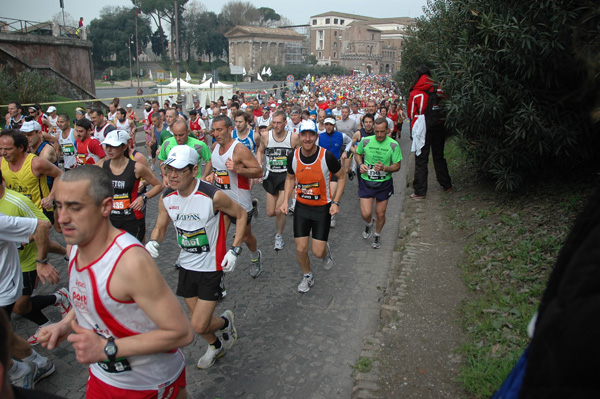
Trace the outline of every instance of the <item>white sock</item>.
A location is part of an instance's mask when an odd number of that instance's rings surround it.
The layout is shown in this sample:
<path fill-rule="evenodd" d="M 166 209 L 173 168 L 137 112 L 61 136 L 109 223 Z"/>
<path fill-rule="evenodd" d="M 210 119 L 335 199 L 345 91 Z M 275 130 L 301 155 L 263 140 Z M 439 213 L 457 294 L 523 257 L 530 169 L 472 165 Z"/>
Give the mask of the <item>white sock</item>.
<path fill-rule="evenodd" d="M 258 260 L 258 251 L 254 252 L 251 252 L 251 260 Z"/>

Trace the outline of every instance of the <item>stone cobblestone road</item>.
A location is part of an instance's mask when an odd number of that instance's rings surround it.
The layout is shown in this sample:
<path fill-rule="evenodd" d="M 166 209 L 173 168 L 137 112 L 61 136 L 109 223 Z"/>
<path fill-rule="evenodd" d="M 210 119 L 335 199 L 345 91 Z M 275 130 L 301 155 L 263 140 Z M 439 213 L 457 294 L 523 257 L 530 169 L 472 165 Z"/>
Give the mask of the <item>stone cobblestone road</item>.
<path fill-rule="evenodd" d="M 313 398 L 349 398 L 352 390 L 352 365 L 358 361 L 364 338 L 374 333 L 379 325 L 379 309 L 383 286 L 386 282 L 396 241 L 406 184 L 406 166 L 410 148 L 405 124 L 404 138 L 400 141 L 404 159 L 402 169 L 394 175 L 396 193 L 389 201 L 386 224 L 382 234 L 382 249 L 371 249 L 371 240 L 363 240 L 361 233 L 365 225 L 360 216 L 356 179 L 348 182 L 341 204 L 341 213 L 337 218 L 337 225 L 329 237 L 335 264 L 329 271 L 325 271 L 318 260 L 311 255 L 315 284 L 307 294 L 301 294 L 296 291 L 302 275 L 297 263 L 292 233 L 292 215 L 288 216 L 284 235 L 286 248 L 277 252 L 273 250 L 275 227 L 274 219 L 266 217 L 264 191 L 260 185 L 254 186 L 253 195 L 259 199 L 260 217 L 251 223 L 263 255 L 263 272 L 256 280 L 249 276 L 249 254 L 245 246 L 235 271 L 226 276 L 227 296 L 217 306 L 217 315 L 226 309 L 234 311 L 238 342 L 208 370 L 197 370 L 196 363 L 206 350 L 206 343 L 199 337 L 183 351 L 186 357 L 188 392 L 190 398 Z M 52 352 L 38 346 L 36 350 L 56 363 L 56 372 L 50 377 L 37 383 L 36 388 L 70 398 L 84 398 L 88 369 L 77 362 L 71 345 L 66 341 Z M 176 287 L 177 271 L 173 265 L 179 251 L 171 225 L 156 261 L 173 291 Z M 51 255 L 51 262 L 60 270 L 62 279 L 58 286 L 39 286 L 37 293 L 49 293 L 65 285 L 67 280 L 66 262 L 57 255 Z M 25 338 L 35 331 L 35 325 L 15 314 L 12 321 L 18 333 Z M 149 201 L 147 223 L 148 237 L 154 225 L 157 212 L 157 197 Z M 49 308 L 44 312 L 54 321 L 61 318 L 55 309 Z M 64 242 L 54 231 L 54 239 Z"/>

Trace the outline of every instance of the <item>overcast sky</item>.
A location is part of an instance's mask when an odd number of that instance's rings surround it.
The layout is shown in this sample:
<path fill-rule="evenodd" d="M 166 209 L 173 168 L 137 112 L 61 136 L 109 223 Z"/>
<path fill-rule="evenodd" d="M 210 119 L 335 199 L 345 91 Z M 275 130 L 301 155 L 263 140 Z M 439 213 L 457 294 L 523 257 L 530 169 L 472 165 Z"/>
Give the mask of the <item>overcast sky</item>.
<path fill-rule="evenodd" d="M 273 8 L 276 12 L 290 20 L 295 24 L 304 24 L 308 23 L 310 16 L 330 11 L 336 11 L 374 17 L 420 17 L 423 13 L 422 8 L 426 6 L 427 0 L 385 0 L 372 2 L 368 0 L 348 0 L 325 3 L 321 1 L 310 0 L 306 1 L 286 1 L 278 2 L 259 0 L 252 0 L 251 2 L 256 8 L 265 7 Z M 60 0 L 28 0 L 22 3 L 17 2 L 9 7 L 2 7 L 0 17 L 4 17 L 41 22 L 51 19 L 53 15 L 61 12 Z M 132 6 L 131 0 L 64 0 L 65 8 L 65 13 L 69 13 L 76 21 L 82 16 L 86 25 L 93 19 L 99 16 L 99 12 L 105 6 Z M 207 1 L 189 0 L 203 3 L 208 10 L 220 13 L 222 6 L 228 1 Z"/>

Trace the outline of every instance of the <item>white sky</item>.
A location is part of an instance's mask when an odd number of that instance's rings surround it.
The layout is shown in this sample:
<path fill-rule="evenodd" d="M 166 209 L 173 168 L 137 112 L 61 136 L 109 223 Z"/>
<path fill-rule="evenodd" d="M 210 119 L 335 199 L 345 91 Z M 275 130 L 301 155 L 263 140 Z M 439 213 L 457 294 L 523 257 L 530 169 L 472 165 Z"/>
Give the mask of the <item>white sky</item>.
<path fill-rule="evenodd" d="M 427 0 L 384 0 L 372 2 L 368 0 L 349 0 L 332 2 L 325 4 L 321 1 L 310 0 L 306 1 L 285 1 L 279 2 L 259 0 L 250 1 L 256 8 L 265 7 L 273 8 L 276 12 L 290 20 L 295 24 L 304 24 L 308 23 L 310 16 L 330 11 L 338 11 L 348 13 L 381 18 L 386 17 L 410 17 L 415 18 L 423 15 L 422 7 L 426 6 Z M 61 12 L 60 0 L 29 0 L 23 3 L 17 2 L 8 7 L 2 7 L 0 17 L 4 17 L 41 22 L 51 19 L 54 14 Z M 93 19 L 98 17 L 100 10 L 105 6 L 132 6 L 131 0 L 64 0 L 65 8 L 65 13 L 69 13 L 77 22 L 82 16 L 86 25 Z M 202 1 L 194 0 L 205 5 L 208 10 L 219 13 L 226 0 L 216 1 Z"/>

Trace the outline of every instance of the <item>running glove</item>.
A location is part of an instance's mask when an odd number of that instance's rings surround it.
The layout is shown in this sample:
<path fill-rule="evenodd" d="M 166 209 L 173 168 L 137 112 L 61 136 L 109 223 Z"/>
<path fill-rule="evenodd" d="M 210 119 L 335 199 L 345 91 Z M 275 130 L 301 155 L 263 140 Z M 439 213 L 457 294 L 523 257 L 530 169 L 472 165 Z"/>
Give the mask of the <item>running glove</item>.
<path fill-rule="evenodd" d="M 159 255 L 158 248 L 159 250 L 160 245 L 157 241 L 153 240 L 147 243 L 145 247 L 146 249 L 153 258 L 157 258 Z"/>
<path fill-rule="evenodd" d="M 237 260 L 237 255 L 230 249 L 226 254 L 221 264 L 222 268 L 224 272 L 233 272 L 235 268 Z"/>

